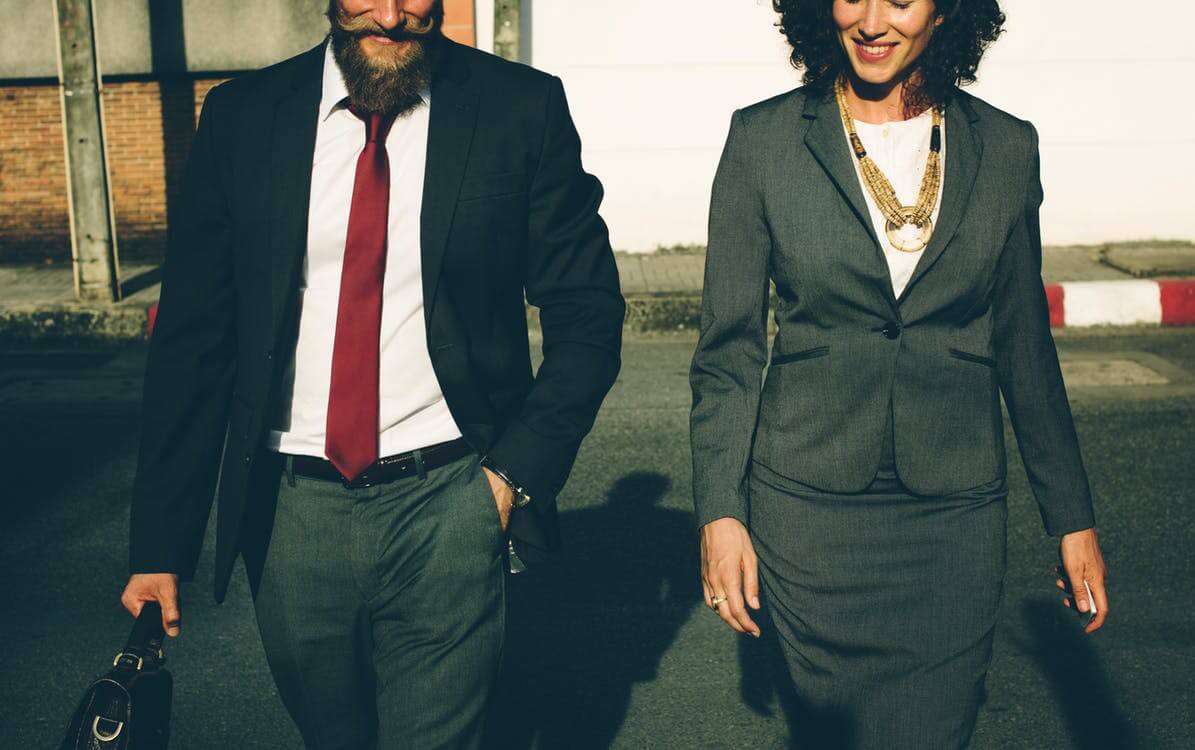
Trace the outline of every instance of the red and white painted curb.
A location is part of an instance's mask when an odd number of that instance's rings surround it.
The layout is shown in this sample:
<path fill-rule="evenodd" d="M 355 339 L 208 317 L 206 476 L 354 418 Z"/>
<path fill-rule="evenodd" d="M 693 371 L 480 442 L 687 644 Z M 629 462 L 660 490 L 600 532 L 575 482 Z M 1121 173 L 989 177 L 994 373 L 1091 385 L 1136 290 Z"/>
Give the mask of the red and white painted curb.
<path fill-rule="evenodd" d="M 1172 280 L 1141 280 L 1066 282 L 1045 285 L 1050 311 L 1051 327 L 1076 327 L 1146 325 L 1169 326 L 1195 326 L 1195 279 L 1176 279 Z M 147 310 L 146 333 L 151 336 L 159 307 L 156 302 Z"/>
<path fill-rule="evenodd" d="M 1195 325 L 1195 279 L 1176 279 L 1172 280 L 1141 280 L 1066 282 L 1046 285 L 1051 325 L 1057 327 L 1127 326 L 1135 325 L 1182 326 Z"/>

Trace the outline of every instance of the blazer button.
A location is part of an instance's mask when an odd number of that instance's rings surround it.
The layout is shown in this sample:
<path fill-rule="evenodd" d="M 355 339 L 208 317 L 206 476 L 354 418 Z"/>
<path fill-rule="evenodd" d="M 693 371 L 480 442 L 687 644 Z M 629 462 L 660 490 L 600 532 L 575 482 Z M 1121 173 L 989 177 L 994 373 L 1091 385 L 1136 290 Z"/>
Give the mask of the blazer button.
<path fill-rule="evenodd" d="M 882 330 L 883 335 L 890 340 L 896 340 L 901 334 L 901 327 L 898 323 L 890 322 Z"/>

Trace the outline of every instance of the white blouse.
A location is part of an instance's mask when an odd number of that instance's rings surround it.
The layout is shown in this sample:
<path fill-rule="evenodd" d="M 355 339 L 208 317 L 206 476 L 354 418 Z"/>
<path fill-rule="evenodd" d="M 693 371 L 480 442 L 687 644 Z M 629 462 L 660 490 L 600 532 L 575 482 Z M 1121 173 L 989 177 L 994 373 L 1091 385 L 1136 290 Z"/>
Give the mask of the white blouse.
<path fill-rule="evenodd" d="M 930 147 L 932 132 L 932 109 L 912 119 L 881 124 L 872 124 L 855 120 L 855 127 L 866 151 L 890 182 L 903 205 L 914 205 L 918 196 Z M 851 156 L 870 214 L 875 230 L 889 268 L 894 293 L 898 298 L 905 289 L 924 250 L 912 253 L 898 251 L 887 239 L 886 227 L 887 221 L 872 197 L 862 177 L 858 160 L 852 152 Z M 946 152 L 945 121 L 942 122 L 941 169 L 944 181 Z M 936 230 L 943 192 L 940 185 L 937 200 L 931 218 Z"/>

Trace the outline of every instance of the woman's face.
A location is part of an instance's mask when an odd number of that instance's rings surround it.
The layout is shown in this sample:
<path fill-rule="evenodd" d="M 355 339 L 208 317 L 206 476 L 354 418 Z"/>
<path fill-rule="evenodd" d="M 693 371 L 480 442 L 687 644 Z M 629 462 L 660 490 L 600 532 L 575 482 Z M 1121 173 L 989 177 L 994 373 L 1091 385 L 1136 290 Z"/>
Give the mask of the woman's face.
<path fill-rule="evenodd" d="M 839 33 L 839 39 L 846 52 L 856 76 L 865 83 L 880 85 L 903 80 L 916 66 L 916 61 L 928 46 L 933 32 L 942 21 L 936 14 L 935 0 L 833 0 L 833 17 Z"/>

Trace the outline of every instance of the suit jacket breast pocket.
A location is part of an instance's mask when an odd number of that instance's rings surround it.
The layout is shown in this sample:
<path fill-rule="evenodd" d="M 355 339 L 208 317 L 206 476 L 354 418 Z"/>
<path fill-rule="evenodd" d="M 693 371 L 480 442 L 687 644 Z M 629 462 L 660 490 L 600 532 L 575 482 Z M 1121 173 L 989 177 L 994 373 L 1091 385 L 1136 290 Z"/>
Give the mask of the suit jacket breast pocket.
<path fill-rule="evenodd" d="M 518 196 L 524 194 L 526 190 L 526 177 L 524 172 L 517 171 L 491 174 L 466 176 L 462 183 L 457 202 L 465 202 L 483 199 L 493 199 L 510 196 Z"/>

